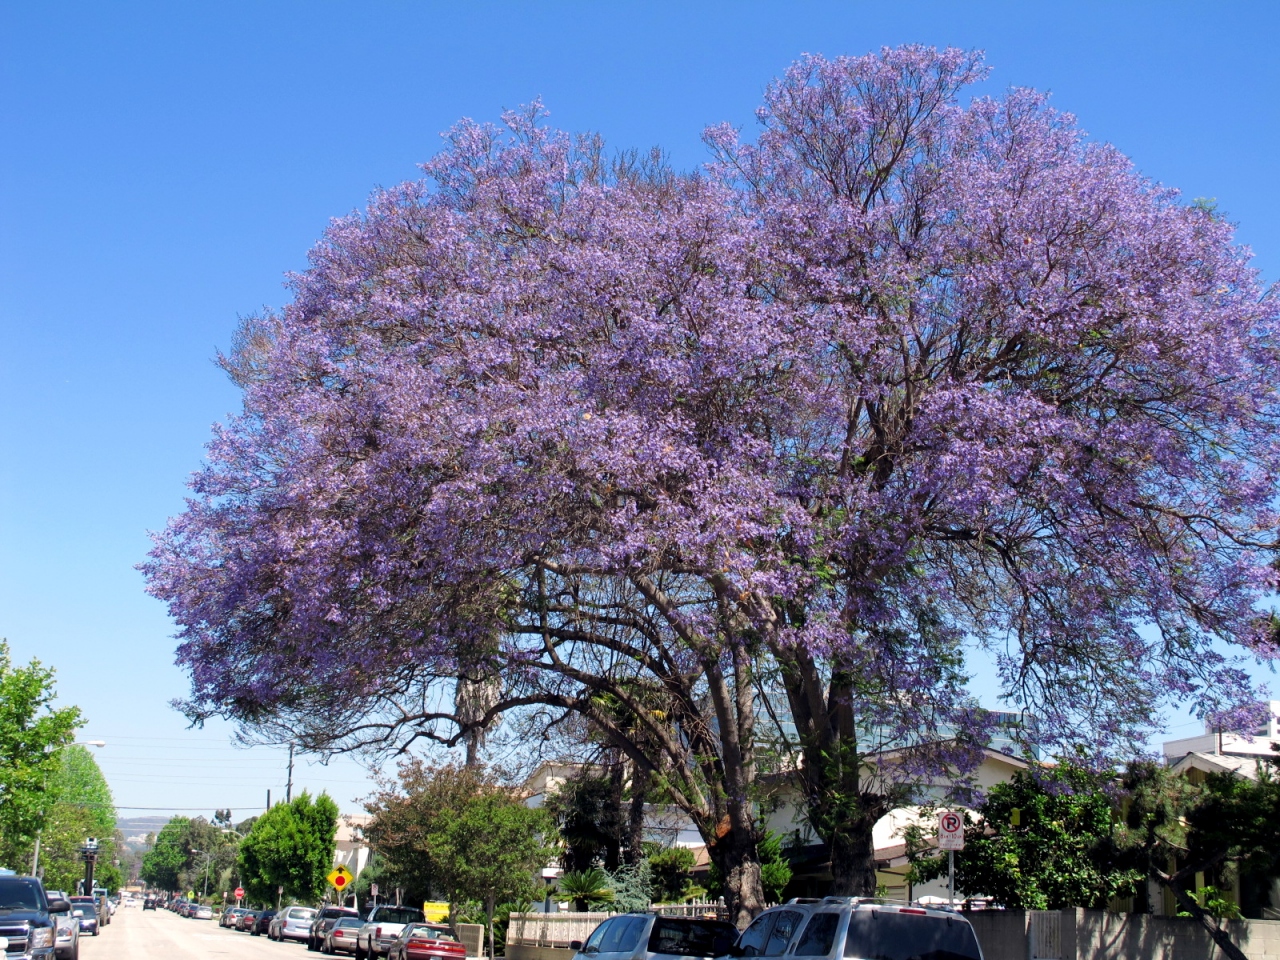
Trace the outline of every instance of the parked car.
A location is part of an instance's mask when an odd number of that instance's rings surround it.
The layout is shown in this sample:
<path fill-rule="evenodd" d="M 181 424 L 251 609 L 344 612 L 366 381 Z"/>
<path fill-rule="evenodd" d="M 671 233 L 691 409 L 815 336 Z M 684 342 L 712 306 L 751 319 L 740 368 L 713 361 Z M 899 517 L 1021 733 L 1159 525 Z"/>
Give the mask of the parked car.
<path fill-rule="evenodd" d="M 65 910 L 51 910 L 50 914 L 54 917 L 57 927 L 55 938 L 55 954 L 59 960 L 78 960 L 80 926 L 79 919 L 74 916 L 72 906 L 68 901 Z M 60 891 L 46 891 L 46 896 L 51 902 L 56 900 L 67 901 L 66 893 Z"/>
<path fill-rule="evenodd" d="M 142 907 L 143 910 L 157 910 L 157 900 L 153 897 L 147 897 L 143 900 Z"/>
<path fill-rule="evenodd" d="M 296 906 L 286 908 L 277 914 L 272 920 L 268 930 L 269 939 L 280 941 L 287 939 L 299 940 L 304 942 L 308 940 L 311 923 L 315 918 L 316 910 L 307 907 Z"/>
<path fill-rule="evenodd" d="M 387 960 L 458 960 L 466 957 L 466 949 L 447 924 L 425 923 L 408 923 L 388 947 Z"/>
<path fill-rule="evenodd" d="M 327 906 L 320 909 L 313 920 L 307 942 L 307 949 L 313 951 L 321 949 L 325 937 L 329 930 L 338 919 L 344 917 L 354 917 L 359 918 L 360 914 L 354 909 L 332 906 Z"/>
<path fill-rule="evenodd" d="M 357 945 L 357 937 L 362 924 L 361 917 L 344 917 L 337 918 L 327 933 L 321 947 L 321 952 L 328 954 L 339 952 L 356 954 Z"/>
<path fill-rule="evenodd" d="M 241 932 L 247 932 L 251 931 L 254 923 L 259 915 L 260 911 L 248 909 L 237 918 L 234 929 Z"/>
<path fill-rule="evenodd" d="M 395 940 L 407 924 L 423 922 L 425 918 L 422 910 L 414 907 L 390 905 L 377 905 L 370 910 L 357 936 L 355 955 L 357 960 L 362 960 L 366 957 L 376 957 L 387 953 L 391 942 Z"/>
<path fill-rule="evenodd" d="M 733 924 L 723 921 L 697 918 L 669 917 L 643 913 L 616 916 L 601 923 L 590 935 L 585 943 L 575 941 L 570 946 L 579 951 L 574 960 L 649 960 L 668 957 L 716 957 L 734 953 L 734 941 L 739 933 Z"/>
<path fill-rule="evenodd" d="M 208 905 L 200 905 L 195 908 L 193 916 L 197 919 L 212 920 L 214 915 L 212 907 Z"/>
<path fill-rule="evenodd" d="M 95 902 L 92 897 L 82 896 L 73 896 L 69 901 L 73 916 L 79 919 L 81 933 L 87 933 L 93 936 L 97 936 L 101 927 Z"/>
<path fill-rule="evenodd" d="M 824 958 L 859 958 L 872 957 L 893 960 L 921 957 L 945 957 L 949 960 L 982 960 L 982 953 L 970 922 L 957 911 L 918 904 L 870 898 L 828 897 L 818 900 L 793 900 L 765 911 L 739 936 L 730 953 L 739 957 L 772 956 L 787 953 L 789 957 Z"/>
<path fill-rule="evenodd" d="M 247 912 L 247 908 L 237 907 L 230 907 L 223 912 L 219 920 L 220 926 L 234 928 L 236 922 L 242 913 Z"/>
<path fill-rule="evenodd" d="M 11 874 L 0 877 L 0 937 L 5 938 L 7 955 L 17 960 L 54 960 L 58 929 L 56 914 L 72 908 L 66 899 L 48 897 L 40 880 L 34 877 Z"/>
<path fill-rule="evenodd" d="M 258 936 L 267 931 L 272 920 L 276 914 L 276 910 L 272 909 L 266 909 L 259 913 L 251 927 L 251 932 L 253 936 Z"/>
<path fill-rule="evenodd" d="M 73 917 L 79 919 L 80 933 L 98 937 L 100 930 L 100 925 L 98 916 L 95 906 L 90 902 L 77 902 L 71 904 Z"/>

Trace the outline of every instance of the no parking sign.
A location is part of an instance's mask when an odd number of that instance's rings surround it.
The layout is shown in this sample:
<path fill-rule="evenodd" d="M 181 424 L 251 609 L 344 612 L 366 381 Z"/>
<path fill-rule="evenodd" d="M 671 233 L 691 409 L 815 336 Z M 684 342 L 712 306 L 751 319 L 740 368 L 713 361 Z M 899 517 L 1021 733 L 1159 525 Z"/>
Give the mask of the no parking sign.
<path fill-rule="evenodd" d="M 939 850 L 955 851 L 964 849 L 964 823 L 962 815 L 953 811 L 941 811 L 938 817 L 937 844 Z"/>

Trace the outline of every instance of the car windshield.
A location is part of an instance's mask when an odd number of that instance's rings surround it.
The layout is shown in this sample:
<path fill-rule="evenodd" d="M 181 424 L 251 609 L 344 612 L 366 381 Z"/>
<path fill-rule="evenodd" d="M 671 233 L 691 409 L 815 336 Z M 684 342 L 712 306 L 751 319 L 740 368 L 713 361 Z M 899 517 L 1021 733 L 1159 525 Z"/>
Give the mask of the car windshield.
<path fill-rule="evenodd" d="M 335 925 L 335 928 L 339 927 L 343 928 L 360 927 L 363 925 L 362 921 L 357 917 L 341 917 Z"/>
<path fill-rule="evenodd" d="M 456 938 L 450 930 L 446 928 L 422 924 L 418 924 L 408 928 L 408 937 L 440 940 L 456 942 Z"/>
<path fill-rule="evenodd" d="M 981 960 L 981 953 L 973 930 L 969 923 L 960 918 L 910 915 L 882 910 L 859 910 L 851 913 L 844 953 L 845 958 L 864 960 Z"/>
<path fill-rule="evenodd" d="M 315 910 L 308 908 L 293 908 L 287 913 L 288 918 L 306 920 L 314 918 L 315 914 Z"/>
<path fill-rule="evenodd" d="M 0 910 L 37 910 L 41 908 L 40 893 L 34 881 L 20 881 L 20 879 L 0 879 Z"/>
<path fill-rule="evenodd" d="M 376 917 L 377 921 L 388 923 L 397 923 L 404 924 L 423 921 L 423 912 L 418 908 L 390 906 L 377 908 Z"/>
<path fill-rule="evenodd" d="M 86 903 L 79 903 L 74 904 L 74 908 L 81 911 L 84 918 L 91 918 L 96 917 L 96 910 L 93 905 Z"/>
<path fill-rule="evenodd" d="M 736 937 L 737 931 L 731 924 L 725 922 L 678 918 L 657 918 L 649 937 L 648 951 L 652 953 L 672 954 L 680 956 L 713 957 L 726 954 Z"/>

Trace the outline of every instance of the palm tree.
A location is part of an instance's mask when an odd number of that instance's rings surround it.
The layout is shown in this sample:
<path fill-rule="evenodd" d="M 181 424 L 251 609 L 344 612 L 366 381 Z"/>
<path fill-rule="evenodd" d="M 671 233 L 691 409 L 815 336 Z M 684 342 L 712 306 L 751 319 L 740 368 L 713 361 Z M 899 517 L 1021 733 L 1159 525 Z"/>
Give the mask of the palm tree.
<path fill-rule="evenodd" d="M 567 872 L 560 878 L 556 895 L 557 899 L 563 901 L 572 901 L 575 910 L 584 912 L 591 908 L 612 902 L 614 898 L 610 879 L 607 873 L 599 868 L 594 867 L 586 870 Z"/>

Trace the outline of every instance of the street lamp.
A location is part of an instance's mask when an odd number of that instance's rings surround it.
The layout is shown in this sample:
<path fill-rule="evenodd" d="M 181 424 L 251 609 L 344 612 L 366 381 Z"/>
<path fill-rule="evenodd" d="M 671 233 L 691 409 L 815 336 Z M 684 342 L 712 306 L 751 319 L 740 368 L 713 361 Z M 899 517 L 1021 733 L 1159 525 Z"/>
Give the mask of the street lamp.
<path fill-rule="evenodd" d="M 31 872 L 31 876 L 38 876 L 37 872 L 39 863 L 43 825 L 44 810 L 42 808 L 41 815 L 42 821 L 35 840 Z M 64 746 L 80 745 L 101 748 L 107 744 L 104 740 L 97 739 L 95 740 L 78 741 Z M 47 789 L 47 773 L 42 788 L 42 798 Z"/>
<path fill-rule="evenodd" d="M 209 868 L 213 854 L 192 849 L 191 852 L 198 855 L 203 855 L 206 859 L 204 871 L 204 880 L 202 897 L 207 897 L 208 873 Z"/>

